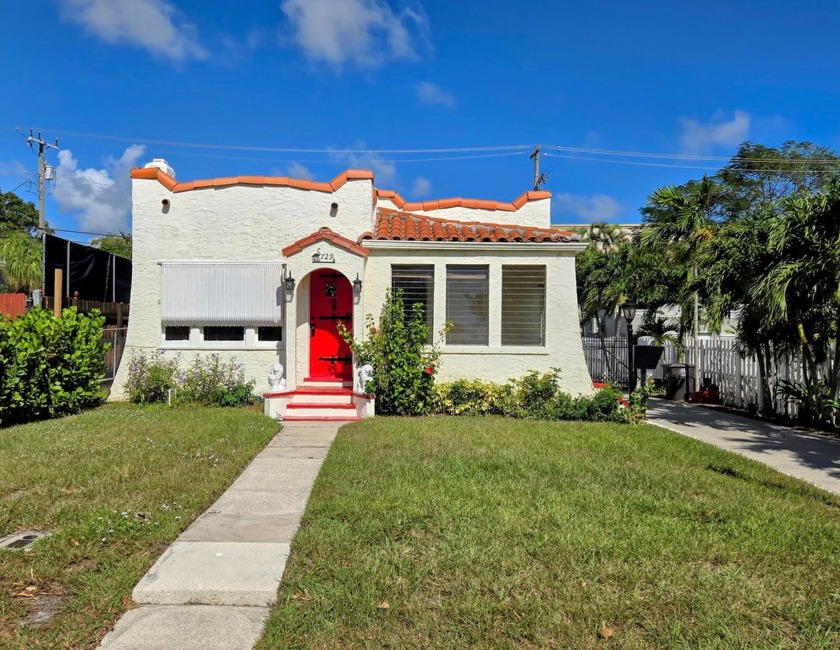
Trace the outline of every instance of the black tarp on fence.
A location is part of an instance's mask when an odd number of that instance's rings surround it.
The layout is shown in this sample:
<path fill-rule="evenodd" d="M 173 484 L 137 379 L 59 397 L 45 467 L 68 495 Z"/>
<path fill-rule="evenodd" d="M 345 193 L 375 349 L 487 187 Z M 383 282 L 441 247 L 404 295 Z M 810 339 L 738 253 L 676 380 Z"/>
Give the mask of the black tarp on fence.
<path fill-rule="evenodd" d="M 95 301 L 130 303 L 132 264 L 131 260 L 88 246 L 69 241 L 46 233 L 44 250 L 45 260 L 45 296 L 56 296 L 54 284 L 55 269 L 61 268 L 64 272 L 62 295 L 71 298 L 77 291 L 79 299 Z"/>

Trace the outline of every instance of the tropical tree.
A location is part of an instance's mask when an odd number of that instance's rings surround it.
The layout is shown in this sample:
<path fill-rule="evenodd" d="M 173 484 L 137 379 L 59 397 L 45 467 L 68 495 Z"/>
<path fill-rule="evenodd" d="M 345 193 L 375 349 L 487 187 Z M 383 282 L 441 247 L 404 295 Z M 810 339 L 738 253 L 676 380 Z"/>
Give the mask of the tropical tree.
<path fill-rule="evenodd" d="M 0 236 L 13 232 L 31 231 L 37 228 L 39 219 L 37 210 L 32 202 L 26 202 L 13 192 L 5 192 L 0 191 Z"/>
<path fill-rule="evenodd" d="M 100 238 L 91 240 L 90 244 L 94 247 L 106 252 L 112 253 L 119 256 L 131 259 L 132 255 L 132 234 L 121 232 L 119 233 L 110 233 Z"/>
<path fill-rule="evenodd" d="M 12 291 L 28 292 L 40 286 L 41 278 L 41 246 L 39 240 L 25 232 L 13 232 L 0 238 L 0 271 L 5 279 L 6 283 Z"/>
<path fill-rule="evenodd" d="M 840 330 L 840 179 L 836 179 L 822 191 L 815 194 L 795 193 L 781 202 L 779 215 L 768 222 L 768 247 L 769 263 L 751 290 L 751 301 L 761 306 L 762 326 L 786 325 L 789 335 L 785 341 L 792 347 L 798 344 L 804 380 L 803 387 L 811 417 L 823 422 L 837 408 L 838 386 L 840 379 L 840 346 L 837 341 Z"/>

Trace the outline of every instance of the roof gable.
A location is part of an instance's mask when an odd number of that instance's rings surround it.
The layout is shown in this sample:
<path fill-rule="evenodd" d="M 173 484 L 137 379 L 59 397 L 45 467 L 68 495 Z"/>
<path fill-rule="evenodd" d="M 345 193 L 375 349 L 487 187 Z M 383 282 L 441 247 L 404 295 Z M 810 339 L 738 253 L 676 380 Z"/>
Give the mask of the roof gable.
<path fill-rule="evenodd" d="M 347 250 L 355 254 L 365 257 L 369 254 L 369 249 L 349 239 L 342 236 L 326 227 L 322 227 L 317 231 L 307 236 L 302 238 L 282 249 L 282 256 L 289 257 L 300 252 L 315 243 L 322 241 L 328 241 L 334 245 Z"/>

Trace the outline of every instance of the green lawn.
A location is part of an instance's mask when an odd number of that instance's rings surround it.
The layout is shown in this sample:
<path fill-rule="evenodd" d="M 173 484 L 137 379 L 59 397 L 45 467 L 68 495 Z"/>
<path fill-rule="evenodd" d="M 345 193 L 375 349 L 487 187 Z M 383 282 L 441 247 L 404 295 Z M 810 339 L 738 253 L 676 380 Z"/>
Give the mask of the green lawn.
<path fill-rule="evenodd" d="M 840 500 L 744 459 L 655 427 L 464 418 L 376 419 L 347 425 L 338 436 L 317 481 L 280 590 L 280 600 L 259 648 L 341 647 L 434 648 L 835 648 L 840 647 Z"/>
<path fill-rule="evenodd" d="M 147 407 L 108 405 L 79 415 L 0 430 L 0 536 L 25 527 L 53 531 L 53 536 L 38 542 L 31 552 L 0 551 L 0 648 L 92 648 L 130 604 L 130 590 L 161 553 L 194 518 L 203 512 L 277 431 L 277 424 L 255 410 Z M 41 629 L 19 624 L 51 607 L 59 610 Z"/>

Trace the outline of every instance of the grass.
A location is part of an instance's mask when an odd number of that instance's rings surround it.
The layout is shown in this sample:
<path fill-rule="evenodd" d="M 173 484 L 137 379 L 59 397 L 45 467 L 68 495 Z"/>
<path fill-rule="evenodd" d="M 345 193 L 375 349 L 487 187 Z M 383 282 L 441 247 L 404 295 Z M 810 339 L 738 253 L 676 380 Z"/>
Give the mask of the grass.
<path fill-rule="evenodd" d="M 276 607 L 259 648 L 608 648 L 840 648 L 840 499 L 744 459 L 655 427 L 471 418 L 378 419 L 351 424 L 341 430 L 318 477 L 302 526 L 295 539 Z"/>
<path fill-rule="evenodd" d="M 277 431 L 276 423 L 253 410 L 227 409 L 144 407 L 114 404 L 70 417 L 0 429 L 0 536 L 21 529 L 48 530 L 54 535 L 37 542 L 31 552 L 0 550 L 0 648 L 92 648 L 131 603 L 130 590 L 161 553 L 194 518 L 203 512 Z M 53 609 L 57 613 L 41 627 L 33 623 L 35 615 Z"/>

